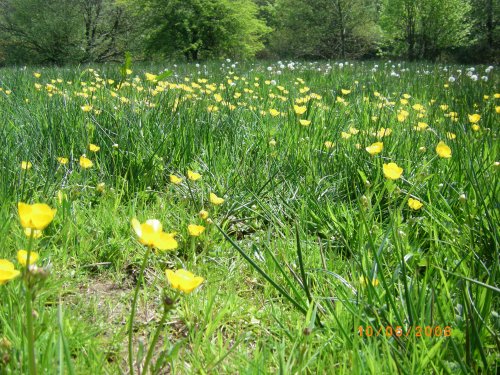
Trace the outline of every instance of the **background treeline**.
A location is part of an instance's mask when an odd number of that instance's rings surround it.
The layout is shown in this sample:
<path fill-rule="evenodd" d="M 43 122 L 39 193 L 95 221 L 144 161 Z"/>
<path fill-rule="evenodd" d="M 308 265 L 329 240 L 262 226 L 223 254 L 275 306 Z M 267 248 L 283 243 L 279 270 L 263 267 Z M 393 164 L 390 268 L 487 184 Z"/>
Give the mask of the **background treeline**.
<path fill-rule="evenodd" d="M 479 62 L 498 62 L 500 33 L 498 22 L 500 11 L 500 1 L 492 0 L 0 0 L 0 64 L 55 64 L 118 61 L 122 60 L 125 51 L 130 51 L 135 59 L 179 59 L 196 60 L 222 57 L 245 58 L 250 57 L 304 59 L 331 58 L 336 59 L 371 58 L 379 56 L 446 61 Z"/>

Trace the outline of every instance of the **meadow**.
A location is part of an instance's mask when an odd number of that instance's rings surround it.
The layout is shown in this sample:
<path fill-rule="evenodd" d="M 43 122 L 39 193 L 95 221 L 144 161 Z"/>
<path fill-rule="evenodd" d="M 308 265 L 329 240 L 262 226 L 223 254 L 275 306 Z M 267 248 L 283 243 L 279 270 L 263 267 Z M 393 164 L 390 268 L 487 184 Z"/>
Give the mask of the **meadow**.
<path fill-rule="evenodd" d="M 269 62 L 241 63 L 223 60 L 203 64 L 103 65 L 56 68 L 2 68 L 0 76 L 0 374 L 238 373 L 403 374 L 497 373 L 500 360 L 499 251 L 500 97 L 498 68 L 383 61 L 373 62 Z"/>

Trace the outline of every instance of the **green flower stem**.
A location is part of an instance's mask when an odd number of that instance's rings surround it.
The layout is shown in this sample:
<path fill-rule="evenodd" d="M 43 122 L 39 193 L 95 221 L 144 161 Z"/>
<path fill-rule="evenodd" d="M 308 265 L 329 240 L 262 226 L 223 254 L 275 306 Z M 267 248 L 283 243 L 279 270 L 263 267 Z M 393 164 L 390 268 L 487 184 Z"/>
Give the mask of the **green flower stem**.
<path fill-rule="evenodd" d="M 164 312 L 160 321 L 156 329 L 155 333 L 151 342 L 149 346 L 145 361 L 143 366 L 142 373 L 147 375 L 147 370 L 151 361 L 153 355 L 154 349 L 159 338 L 161 330 L 165 323 L 167 317 L 177 301 L 177 297 L 170 305 L 165 305 Z"/>
<path fill-rule="evenodd" d="M 130 315 L 128 331 L 128 340 L 129 338 L 128 347 L 128 354 L 130 375 L 134 375 L 133 356 L 133 324 L 135 316 L 137 302 L 139 289 L 140 285 L 142 281 L 145 268 L 151 252 L 151 247 L 147 247 L 146 253 L 145 253 L 141 267 L 137 284 L 135 288 L 134 296 Z"/>
<path fill-rule="evenodd" d="M 35 342 L 33 323 L 32 295 L 30 279 L 30 260 L 34 233 L 34 229 L 31 229 L 31 233 L 29 239 L 27 254 L 26 268 L 25 273 L 25 288 L 26 310 L 26 326 L 27 332 L 28 354 L 28 367 L 30 375 L 37 375 L 35 351 L 34 340 Z"/>

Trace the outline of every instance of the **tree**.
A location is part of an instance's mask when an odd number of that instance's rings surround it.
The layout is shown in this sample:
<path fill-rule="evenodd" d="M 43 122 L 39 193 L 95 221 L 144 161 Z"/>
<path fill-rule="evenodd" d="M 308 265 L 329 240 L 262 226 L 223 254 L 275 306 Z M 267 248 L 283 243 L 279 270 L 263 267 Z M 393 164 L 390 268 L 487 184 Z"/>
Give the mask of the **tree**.
<path fill-rule="evenodd" d="M 364 0 L 311 0 L 306 2 L 301 0 L 277 0 L 276 9 L 277 23 L 271 46 L 278 54 L 292 57 L 331 58 L 353 58 L 362 56 L 374 48 L 381 33 L 377 25 L 376 2 Z"/>
<path fill-rule="evenodd" d="M 130 7 L 135 7 L 135 13 L 143 23 L 146 47 L 146 51 L 150 54 L 159 54 L 174 57 L 178 55 L 184 56 L 187 60 L 224 56 L 246 57 L 253 56 L 259 50 L 263 48 L 262 38 L 269 30 L 263 22 L 257 19 L 257 6 L 250 0 L 132 0 L 126 1 Z"/>
<path fill-rule="evenodd" d="M 1 62 L 3 52 L 5 62 L 10 63 L 22 62 L 27 63 L 38 63 L 61 64 L 72 62 L 107 61 L 120 59 L 127 44 L 128 36 L 131 25 L 123 7 L 117 6 L 113 0 L 0 0 L 0 57 Z"/>
<path fill-rule="evenodd" d="M 459 47 L 467 44 L 470 27 L 470 22 L 467 22 L 467 16 L 471 8 L 468 0 L 386 0 L 383 5 L 381 24 L 388 42 L 393 52 L 397 55 L 404 54 L 411 60 L 419 58 L 433 59 L 437 57 L 444 51 Z"/>
<path fill-rule="evenodd" d="M 2 48 L 5 52 L 6 60 L 10 62 L 22 61 L 27 62 L 65 63 L 72 60 L 71 56 L 77 58 L 82 54 L 79 50 L 79 39 L 82 29 L 78 21 L 78 5 L 70 0 L 0 0 L 0 7 L 2 11 L 0 15 L 0 31 L 2 38 Z"/>

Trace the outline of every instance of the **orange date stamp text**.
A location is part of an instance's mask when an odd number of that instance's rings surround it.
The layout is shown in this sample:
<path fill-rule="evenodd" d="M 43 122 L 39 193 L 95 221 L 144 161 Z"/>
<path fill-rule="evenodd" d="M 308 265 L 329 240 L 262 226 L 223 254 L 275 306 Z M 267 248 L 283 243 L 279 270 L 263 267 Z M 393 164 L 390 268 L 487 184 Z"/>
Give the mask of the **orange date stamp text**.
<path fill-rule="evenodd" d="M 399 337 L 410 337 L 414 336 L 419 338 L 424 337 L 448 337 L 452 336 L 452 326 L 396 326 L 394 327 L 389 325 L 385 326 L 376 327 L 369 325 L 366 326 L 359 326 L 357 332 L 360 337 L 390 337 L 394 336 Z"/>

